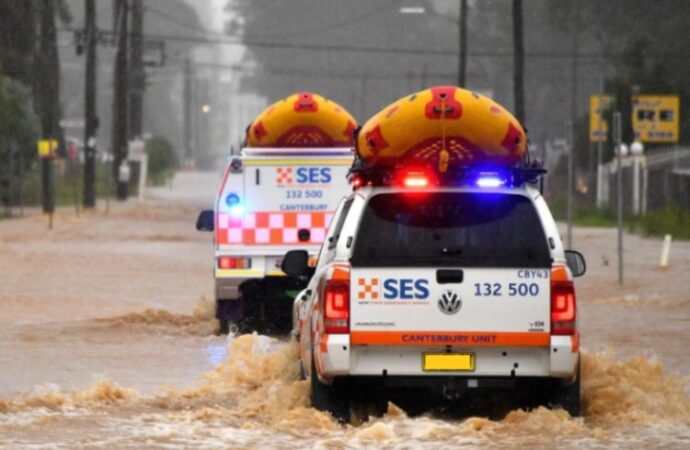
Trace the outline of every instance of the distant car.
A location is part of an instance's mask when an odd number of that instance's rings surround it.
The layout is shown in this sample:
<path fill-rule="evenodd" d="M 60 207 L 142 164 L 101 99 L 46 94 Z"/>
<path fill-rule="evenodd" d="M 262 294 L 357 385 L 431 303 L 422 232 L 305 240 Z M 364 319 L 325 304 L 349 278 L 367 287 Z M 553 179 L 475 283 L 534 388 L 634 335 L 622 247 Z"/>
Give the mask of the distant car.
<path fill-rule="evenodd" d="M 308 267 L 306 251 L 293 250 L 283 260 L 283 271 L 294 276 L 312 276 L 307 288 L 295 299 L 293 333 L 299 342 L 299 359 L 303 375 L 310 380 L 312 405 L 346 422 L 354 404 L 382 407 L 391 400 L 414 411 L 437 405 L 472 407 L 493 397 L 514 400 L 517 406 L 545 405 L 564 408 L 573 416 L 580 414 L 580 356 L 576 298 L 572 278 L 585 272 L 583 255 L 564 249 L 555 223 L 542 195 L 533 185 L 540 172 L 517 168 L 462 173 L 461 177 L 447 184 L 434 179 L 434 173 L 401 168 L 395 176 L 358 180 L 363 186 L 342 200 L 329 229 L 315 269 Z"/>

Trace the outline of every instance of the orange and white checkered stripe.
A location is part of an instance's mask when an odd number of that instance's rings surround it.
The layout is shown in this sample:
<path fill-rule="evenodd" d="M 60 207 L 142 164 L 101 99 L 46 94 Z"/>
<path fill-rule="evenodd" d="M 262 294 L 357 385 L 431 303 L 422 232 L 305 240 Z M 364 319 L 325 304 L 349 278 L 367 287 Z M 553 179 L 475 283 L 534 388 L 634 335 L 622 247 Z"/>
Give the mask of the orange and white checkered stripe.
<path fill-rule="evenodd" d="M 324 241 L 328 227 L 334 212 L 257 212 L 247 213 L 242 217 L 235 217 L 227 213 L 219 212 L 218 216 L 217 233 L 217 244 L 222 245 L 301 245 L 308 244 L 319 245 Z M 297 235 L 300 229 L 307 229 L 311 233 L 309 242 L 300 242 Z"/>
<path fill-rule="evenodd" d="M 379 297 L 379 281 L 376 277 L 368 280 L 364 278 L 360 278 L 357 283 L 358 299 L 361 300 L 377 300 Z"/>

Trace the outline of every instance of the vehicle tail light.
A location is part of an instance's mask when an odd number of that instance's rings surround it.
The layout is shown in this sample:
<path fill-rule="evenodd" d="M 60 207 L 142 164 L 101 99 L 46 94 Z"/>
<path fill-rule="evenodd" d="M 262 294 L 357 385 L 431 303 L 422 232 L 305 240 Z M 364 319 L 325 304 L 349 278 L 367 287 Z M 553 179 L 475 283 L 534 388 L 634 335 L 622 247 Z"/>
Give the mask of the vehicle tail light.
<path fill-rule="evenodd" d="M 251 268 L 251 258 L 238 258 L 226 256 L 220 256 L 218 259 L 218 269 L 246 269 Z"/>
<path fill-rule="evenodd" d="M 574 335 L 576 331 L 576 300 L 575 293 L 572 281 L 551 281 L 551 333 L 554 335 Z"/>
<path fill-rule="evenodd" d="M 349 301 L 349 281 L 343 280 L 328 280 L 325 285 L 323 298 L 324 316 L 324 324 L 325 332 L 331 334 L 344 334 L 349 332 L 349 312 L 350 308 Z"/>

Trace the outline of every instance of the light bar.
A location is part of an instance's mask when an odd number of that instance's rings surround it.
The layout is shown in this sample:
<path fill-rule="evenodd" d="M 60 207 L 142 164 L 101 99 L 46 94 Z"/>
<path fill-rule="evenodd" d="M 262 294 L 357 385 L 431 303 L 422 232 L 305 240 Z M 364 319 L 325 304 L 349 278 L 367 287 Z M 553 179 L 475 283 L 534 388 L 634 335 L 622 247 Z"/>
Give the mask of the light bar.
<path fill-rule="evenodd" d="M 506 180 L 496 175 L 480 175 L 476 180 L 476 186 L 483 188 L 495 188 L 500 187 L 506 184 Z"/>
<path fill-rule="evenodd" d="M 405 187 L 419 187 L 417 188 L 426 187 L 429 185 L 429 180 L 426 176 L 422 175 L 409 175 L 404 178 L 403 183 Z"/>

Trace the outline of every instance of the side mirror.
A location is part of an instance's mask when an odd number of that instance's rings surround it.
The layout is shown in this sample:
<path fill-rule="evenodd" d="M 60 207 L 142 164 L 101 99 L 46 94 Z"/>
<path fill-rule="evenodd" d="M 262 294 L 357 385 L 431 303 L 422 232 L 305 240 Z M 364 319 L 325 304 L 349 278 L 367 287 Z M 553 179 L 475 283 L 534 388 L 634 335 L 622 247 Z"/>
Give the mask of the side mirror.
<path fill-rule="evenodd" d="M 567 264 L 571 271 L 574 277 L 578 277 L 583 275 L 586 271 L 586 263 L 583 255 L 577 251 L 569 250 L 565 251 L 566 260 Z"/>
<path fill-rule="evenodd" d="M 313 270 L 309 267 L 309 256 L 307 251 L 303 250 L 292 250 L 287 252 L 281 263 L 281 270 L 286 274 L 290 276 L 297 277 L 309 275 L 309 271 Z"/>
<path fill-rule="evenodd" d="M 197 219 L 196 226 L 197 231 L 214 231 L 214 225 L 215 219 L 213 210 L 204 210 L 200 212 L 200 213 Z"/>

